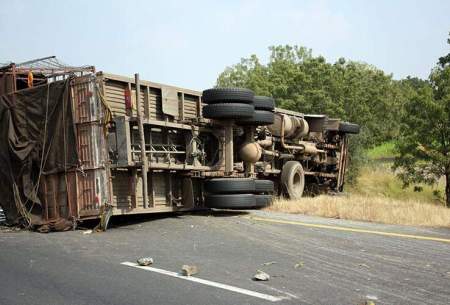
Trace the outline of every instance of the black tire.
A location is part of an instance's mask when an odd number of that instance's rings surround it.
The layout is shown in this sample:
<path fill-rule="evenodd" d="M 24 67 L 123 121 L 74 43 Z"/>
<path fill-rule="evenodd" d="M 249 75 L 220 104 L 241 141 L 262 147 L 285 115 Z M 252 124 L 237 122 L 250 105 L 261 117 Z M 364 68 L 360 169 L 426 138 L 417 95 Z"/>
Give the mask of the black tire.
<path fill-rule="evenodd" d="M 202 99 L 203 103 L 209 104 L 224 103 L 243 103 L 250 104 L 253 102 L 254 92 L 248 89 L 240 88 L 214 88 L 212 89 L 204 90 L 202 94 Z"/>
<path fill-rule="evenodd" d="M 258 208 L 263 208 L 271 205 L 273 200 L 273 196 L 271 195 L 255 195 L 255 207 Z"/>
<path fill-rule="evenodd" d="M 289 161 L 284 164 L 282 169 L 281 176 L 281 182 L 285 192 L 289 197 L 291 199 L 299 199 L 302 197 L 305 185 L 305 177 L 303 168 L 299 161 Z"/>
<path fill-rule="evenodd" d="M 253 193 L 255 190 L 255 180 L 250 178 L 217 178 L 206 181 L 204 185 L 207 192 L 217 194 L 238 194 Z"/>
<path fill-rule="evenodd" d="M 255 194 L 210 194 L 205 197 L 205 203 L 206 207 L 212 208 L 223 209 L 250 209 L 255 208 L 256 204 Z"/>
<path fill-rule="evenodd" d="M 254 109 L 253 105 L 247 104 L 236 103 L 230 104 L 224 103 L 215 104 L 207 105 L 203 106 L 202 113 L 203 111 L 203 117 L 213 119 L 244 119 L 253 117 Z"/>
<path fill-rule="evenodd" d="M 273 98 L 272 97 L 262 96 L 254 96 L 253 103 L 254 107 L 258 110 L 262 110 L 273 111 L 275 107 L 275 102 Z"/>
<path fill-rule="evenodd" d="M 269 180 L 267 180 L 257 179 L 259 180 L 255 180 L 255 193 L 273 193 L 274 191 L 274 185 L 273 181 Z"/>
<path fill-rule="evenodd" d="M 274 123 L 274 113 L 269 111 L 261 110 L 255 110 L 252 116 L 248 118 L 242 119 L 240 119 L 237 123 L 237 124 L 242 125 L 248 125 L 261 126 L 270 125 Z"/>
<path fill-rule="evenodd" d="M 359 134 L 360 130 L 360 126 L 357 124 L 346 122 L 340 122 L 339 125 L 339 131 L 342 132 L 352 134 Z"/>

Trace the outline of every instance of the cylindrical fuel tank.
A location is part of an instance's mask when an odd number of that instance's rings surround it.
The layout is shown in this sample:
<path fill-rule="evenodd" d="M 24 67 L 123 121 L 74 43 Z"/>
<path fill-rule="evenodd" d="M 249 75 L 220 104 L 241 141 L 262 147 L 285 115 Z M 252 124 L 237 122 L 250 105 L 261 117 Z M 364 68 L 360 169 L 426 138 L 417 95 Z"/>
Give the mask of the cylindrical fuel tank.
<path fill-rule="evenodd" d="M 309 130 L 309 125 L 305 119 L 288 115 L 279 113 L 275 113 L 274 124 L 268 126 L 269 129 L 273 136 L 281 137 L 281 132 L 283 121 L 284 123 L 284 137 L 288 139 L 300 139 L 304 137 L 308 134 Z"/>
<path fill-rule="evenodd" d="M 246 142 L 240 147 L 239 154 L 240 157 L 243 161 L 253 163 L 257 162 L 261 157 L 262 153 L 262 149 L 260 145 L 258 143 L 254 142 Z"/>

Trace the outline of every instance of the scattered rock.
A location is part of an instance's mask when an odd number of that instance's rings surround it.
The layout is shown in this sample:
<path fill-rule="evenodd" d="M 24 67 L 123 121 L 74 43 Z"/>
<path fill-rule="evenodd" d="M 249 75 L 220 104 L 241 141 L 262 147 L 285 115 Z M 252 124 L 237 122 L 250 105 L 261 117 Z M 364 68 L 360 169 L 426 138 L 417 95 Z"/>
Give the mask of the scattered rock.
<path fill-rule="evenodd" d="M 276 264 L 278 262 L 274 261 L 269 261 L 271 262 L 266 262 L 261 265 L 265 266 L 272 265 L 272 264 Z"/>
<path fill-rule="evenodd" d="M 182 268 L 182 275 L 186 276 L 190 276 L 198 273 L 198 269 L 197 266 L 193 265 L 183 265 Z"/>
<path fill-rule="evenodd" d="M 369 269 L 370 269 L 370 266 L 366 265 L 368 264 L 360 263 L 359 266 L 362 267 Z"/>
<path fill-rule="evenodd" d="M 359 305 L 375 305 L 375 303 L 373 301 L 369 300 L 365 301 L 361 302 L 363 303 L 359 303 Z"/>
<path fill-rule="evenodd" d="M 256 271 L 258 272 L 254 275 L 253 279 L 257 281 L 268 281 L 270 279 L 270 275 L 263 271 L 259 270 Z"/>
<path fill-rule="evenodd" d="M 139 258 L 137 261 L 137 263 L 141 266 L 148 266 L 154 263 L 153 258 L 149 257 L 142 257 L 144 258 Z"/>
<path fill-rule="evenodd" d="M 301 261 L 297 263 L 294 265 L 295 270 L 296 269 L 300 268 L 304 266 L 304 263 Z"/>

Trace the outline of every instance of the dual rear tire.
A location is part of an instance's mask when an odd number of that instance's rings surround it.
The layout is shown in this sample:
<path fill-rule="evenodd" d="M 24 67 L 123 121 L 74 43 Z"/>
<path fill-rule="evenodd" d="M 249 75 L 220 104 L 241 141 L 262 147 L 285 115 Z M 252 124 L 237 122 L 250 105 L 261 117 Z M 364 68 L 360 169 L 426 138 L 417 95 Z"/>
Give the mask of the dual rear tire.
<path fill-rule="evenodd" d="M 202 102 L 208 105 L 203 106 L 203 117 L 213 119 L 222 120 L 231 119 L 235 120 L 237 125 L 242 125 L 261 126 L 273 124 L 274 120 L 274 114 L 273 112 L 275 105 L 273 98 L 262 96 L 254 96 L 254 94 L 251 90 L 239 88 L 215 88 L 203 91 Z"/>
<path fill-rule="evenodd" d="M 210 208 L 225 209 L 257 209 L 266 207 L 272 203 L 272 194 L 274 190 L 274 185 L 272 181 L 268 180 L 260 180 L 249 178 L 217 178 L 205 182 L 205 189 L 208 193 L 205 197 L 205 205 Z"/>

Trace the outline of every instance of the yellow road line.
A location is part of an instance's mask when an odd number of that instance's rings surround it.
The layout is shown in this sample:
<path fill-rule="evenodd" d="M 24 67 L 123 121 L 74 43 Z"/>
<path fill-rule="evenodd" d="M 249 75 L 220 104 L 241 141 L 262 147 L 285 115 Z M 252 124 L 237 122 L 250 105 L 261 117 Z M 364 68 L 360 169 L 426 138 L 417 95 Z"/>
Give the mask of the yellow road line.
<path fill-rule="evenodd" d="M 275 223 L 297 225 L 307 227 L 319 228 L 324 229 L 342 231 L 361 233 L 373 234 L 386 236 L 406 238 L 422 240 L 436 241 L 441 242 L 450 243 L 450 239 L 434 237 L 406 234 L 369 230 L 329 225 L 317 224 L 306 223 L 298 221 L 293 221 L 278 219 L 257 217 L 253 216 L 245 216 L 242 218 L 258 221 L 268 222 Z"/>

